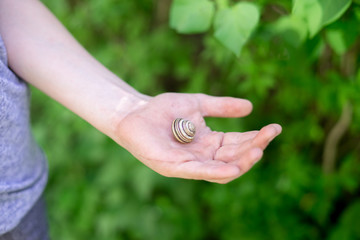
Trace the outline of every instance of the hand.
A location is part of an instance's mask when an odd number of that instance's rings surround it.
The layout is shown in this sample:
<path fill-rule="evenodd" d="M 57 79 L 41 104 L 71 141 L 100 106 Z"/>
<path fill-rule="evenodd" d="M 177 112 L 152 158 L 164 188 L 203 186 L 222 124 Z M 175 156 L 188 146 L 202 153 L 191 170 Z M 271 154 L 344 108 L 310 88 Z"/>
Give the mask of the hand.
<path fill-rule="evenodd" d="M 141 107 L 129 113 L 118 122 L 116 129 L 116 141 L 130 152 L 138 159 L 153 170 L 165 176 L 193 179 L 200 179 L 212 182 L 226 183 L 235 179 L 245 173 L 261 158 L 266 147 L 282 130 L 279 124 L 271 124 L 264 127 L 259 131 L 253 131 L 240 133 L 234 132 L 225 133 L 212 131 L 207 127 L 203 117 L 242 117 L 248 115 L 252 109 L 252 104 L 246 100 L 227 97 L 214 97 L 202 94 L 186 94 L 166 93 L 154 97 Z M 182 118 L 192 121 L 196 127 L 196 134 L 194 139 L 191 143 L 185 144 L 180 143 L 174 138 L 171 128 L 172 121 L 177 118 Z"/>
<path fill-rule="evenodd" d="M 252 108 L 251 103 L 245 100 L 230 98 L 217 98 L 199 94 L 165 94 L 149 99 L 138 92 L 104 67 L 89 55 L 40 1 L 9 1 L 0 1 L 0 32 L 4 40 L 9 58 L 9 65 L 20 77 L 41 90 L 74 112 L 123 146 L 142 162 L 157 172 L 165 176 L 198 179 L 222 183 L 230 181 L 240 176 L 250 169 L 253 164 L 261 158 L 263 150 L 272 139 L 281 132 L 281 127 L 277 125 L 270 125 L 263 128 L 260 132 L 232 133 L 213 132 L 205 125 L 204 116 L 228 117 L 240 117 L 249 114 Z M 180 117 L 190 120 L 195 124 L 197 131 L 194 141 L 188 144 L 181 144 L 174 139 L 171 129 L 172 120 Z"/>

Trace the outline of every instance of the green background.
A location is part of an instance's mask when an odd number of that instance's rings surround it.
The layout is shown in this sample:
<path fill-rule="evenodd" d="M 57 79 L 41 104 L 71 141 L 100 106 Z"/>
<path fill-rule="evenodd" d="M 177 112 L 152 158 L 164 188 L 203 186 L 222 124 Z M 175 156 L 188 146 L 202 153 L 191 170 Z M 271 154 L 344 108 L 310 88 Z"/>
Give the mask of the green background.
<path fill-rule="evenodd" d="M 260 23 L 238 58 L 215 39 L 212 30 L 204 34 L 182 35 L 169 28 L 170 0 L 68 0 L 58 1 L 44 0 L 46 4 L 87 50 L 106 66 L 138 90 L 152 96 L 168 91 L 177 92 L 197 92 L 246 98 L 254 103 L 254 112 L 244 119 L 207 119 L 207 123 L 216 131 L 246 131 L 260 128 L 266 124 L 277 122 L 283 126 L 283 133 L 268 147 L 262 160 L 249 173 L 226 185 L 162 177 L 146 167 L 107 137 L 36 89 L 32 93 L 32 125 L 35 137 L 48 156 L 50 169 L 49 183 L 45 191 L 52 239 L 76 240 L 83 239 L 244 239 L 248 240 L 257 239 L 360 239 L 360 81 L 359 60 L 360 44 L 359 33 L 360 5 L 356 0 L 341 18 L 323 29 L 312 38 L 304 38 L 277 20 L 291 13 L 291 1 L 256 1 L 261 11 Z M 324 155 L 335 146 L 338 152 Z M 328 164 L 334 158 L 335 164 Z"/>

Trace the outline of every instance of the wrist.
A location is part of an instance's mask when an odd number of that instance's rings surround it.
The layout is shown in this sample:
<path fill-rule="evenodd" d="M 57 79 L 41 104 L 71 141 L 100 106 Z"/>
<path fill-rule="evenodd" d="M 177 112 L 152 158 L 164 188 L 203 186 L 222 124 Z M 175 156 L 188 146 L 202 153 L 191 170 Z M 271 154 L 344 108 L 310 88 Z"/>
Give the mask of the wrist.
<path fill-rule="evenodd" d="M 138 92 L 132 88 L 128 91 L 130 89 L 124 90 L 124 88 L 119 88 L 115 98 L 112 100 L 112 104 L 110 106 L 107 123 L 106 125 L 107 129 L 102 131 L 118 143 L 121 137 L 122 136 L 118 136 L 118 132 L 117 130 L 123 119 L 130 114 L 146 106 L 151 98 L 151 97 L 144 94 Z"/>

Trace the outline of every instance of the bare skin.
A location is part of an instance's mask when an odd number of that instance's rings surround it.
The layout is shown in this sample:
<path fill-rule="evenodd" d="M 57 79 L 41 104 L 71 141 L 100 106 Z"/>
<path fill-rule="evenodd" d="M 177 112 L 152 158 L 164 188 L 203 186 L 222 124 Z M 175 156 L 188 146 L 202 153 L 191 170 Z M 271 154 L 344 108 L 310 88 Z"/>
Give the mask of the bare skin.
<path fill-rule="evenodd" d="M 165 176 L 195 179 L 202 179 L 213 182 L 226 183 L 237 178 L 246 172 L 261 158 L 266 147 L 281 131 L 281 127 L 275 123 L 265 127 L 260 131 L 254 131 L 241 133 L 233 132 L 227 133 L 211 131 L 206 125 L 203 117 L 207 116 L 220 117 L 240 117 L 249 114 L 253 108 L 250 102 L 242 99 L 213 97 L 202 94 L 182 94 L 166 93 L 153 98 L 141 108 L 127 115 L 119 124 L 117 129 L 118 143 L 123 146 L 142 162 L 157 172 Z M 175 139 L 171 130 L 171 122 L 178 117 L 183 117 L 192 121 L 196 126 L 196 136 L 193 142 L 185 144 L 180 143 Z"/>
<path fill-rule="evenodd" d="M 203 117 L 242 117 L 248 115 L 252 110 L 252 105 L 248 100 L 225 97 L 214 97 L 201 94 L 186 94 L 166 93 L 153 97 L 147 96 L 138 92 L 103 66 L 86 51 L 42 4 L 36 0 L 0 0 L 0 33 L 7 47 L 9 67 L 22 78 L 68 108 L 132 153 L 136 158 L 155 171 L 165 176 L 192 179 L 198 179 L 220 183 L 226 183 L 237 178 L 249 170 L 262 157 L 264 149 L 281 131 L 281 127 L 277 124 L 271 124 L 258 131 L 225 133 L 211 131 L 206 125 Z M 190 120 L 196 125 L 197 131 L 194 141 L 188 144 L 182 144 L 176 141 L 171 132 L 171 124 L 174 119 L 180 117 Z"/>

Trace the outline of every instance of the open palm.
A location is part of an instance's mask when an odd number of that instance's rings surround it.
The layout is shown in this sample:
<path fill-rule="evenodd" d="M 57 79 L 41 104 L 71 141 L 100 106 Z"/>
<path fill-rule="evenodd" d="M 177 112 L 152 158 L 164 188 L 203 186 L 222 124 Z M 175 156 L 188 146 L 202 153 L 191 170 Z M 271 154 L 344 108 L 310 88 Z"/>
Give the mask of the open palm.
<path fill-rule="evenodd" d="M 213 97 L 202 94 L 187 94 L 165 93 L 151 99 L 142 107 L 130 113 L 120 121 L 117 127 L 117 142 L 128 150 L 138 159 L 155 171 L 165 176 L 204 180 L 221 183 L 226 183 L 240 176 L 246 172 L 262 157 L 263 151 L 269 143 L 273 139 L 281 132 L 281 127 L 277 124 L 271 124 L 258 131 L 242 132 L 244 133 L 234 132 L 227 133 L 211 131 L 206 125 L 204 117 L 208 116 L 219 117 L 242 117 L 248 115 L 252 109 L 251 103 L 246 100 L 227 97 Z M 174 138 L 171 128 L 172 121 L 177 118 L 189 119 L 196 127 L 195 139 L 191 143 L 185 144 L 180 143 Z"/>

